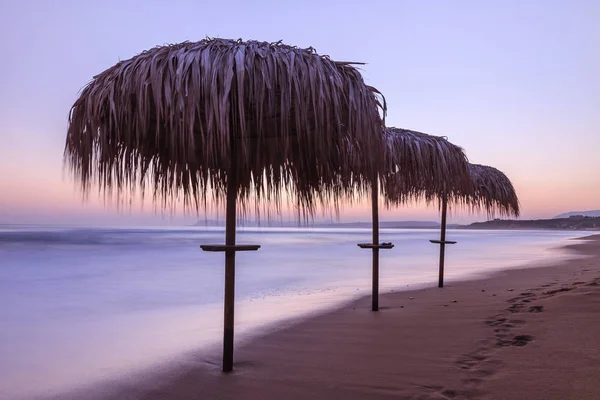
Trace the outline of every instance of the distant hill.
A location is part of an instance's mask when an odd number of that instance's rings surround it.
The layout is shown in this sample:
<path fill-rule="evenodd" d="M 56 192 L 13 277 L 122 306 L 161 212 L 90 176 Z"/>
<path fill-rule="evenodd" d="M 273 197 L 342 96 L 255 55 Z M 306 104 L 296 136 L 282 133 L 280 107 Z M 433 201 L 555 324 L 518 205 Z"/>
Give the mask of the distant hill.
<path fill-rule="evenodd" d="M 587 230 L 600 231 L 600 217 L 592 217 L 572 216 L 569 218 L 530 220 L 505 220 L 497 219 L 485 222 L 479 222 L 473 223 L 464 227 L 466 229 L 531 229 L 554 230 Z"/>
<path fill-rule="evenodd" d="M 553 219 L 559 219 L 568 218 L 572 216 L 579 216 L 596 217 L 600 217 L 600 210 L 590 210 L 588 211 L 573 211 L 561 214 L 557 216 L 553 217 Z"/>

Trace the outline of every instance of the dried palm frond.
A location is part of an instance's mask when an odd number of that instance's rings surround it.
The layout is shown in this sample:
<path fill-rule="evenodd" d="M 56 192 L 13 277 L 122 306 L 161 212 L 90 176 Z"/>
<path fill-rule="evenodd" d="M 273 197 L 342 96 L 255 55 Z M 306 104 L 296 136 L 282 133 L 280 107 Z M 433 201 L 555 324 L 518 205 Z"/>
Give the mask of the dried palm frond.
<path fill-rule="evenodd" d="M 187 205 L 197 210 L 210 192 L 216 201 L 224 199 L 228 177 L 235 177 L 239 202 L 243 206 L 252 200 L 280 202 L 285 191 L 300 208 L 311 213 L 317 203 L 336 204 L 341 196 L 354 194 L 385 168 L 381 157 L 369 157 L 383 152 L 381 111 L 385 116 L 385 100 L 377 90 L 366 85 L 353 63 L 332 61 L 328 56 L 319 56 L 313 48 L 302 49 L 278 43 L 219 39 L 205 40 L 157 47 L 121 62 L 96 76 L 83 90 L 71 109 L 65 149 L 65 161 L 86 193 L 92 185 L 97 185 L 105 192 L 129 193 L 137 188 L 151 187 L 156 201 L 182 196 Z"/>

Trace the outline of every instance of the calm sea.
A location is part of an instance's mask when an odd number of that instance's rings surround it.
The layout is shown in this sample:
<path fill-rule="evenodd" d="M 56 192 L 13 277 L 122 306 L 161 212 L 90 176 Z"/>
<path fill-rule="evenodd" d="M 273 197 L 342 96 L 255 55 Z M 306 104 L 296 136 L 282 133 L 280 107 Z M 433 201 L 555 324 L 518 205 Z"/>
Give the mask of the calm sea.
<path fill-rule="evenodd" d="M 224 254 L 201 252 L 199 244 L 224 243 L 223 230 L 206 228 L 105 229 L 0 225 L 0 399 L 13 399 L 58 392 L 170 361 L 187 352 L 221 344 Z M 260 251 L 238 253 L 236 279 L 236 337 L 243 340 L 266 326 L 276 326 L 285 320 L 328 309 L 355 297 L 370 294 L 371 252 L 357 247 L 356 243 L 370 241 L 370 231 L 365 229 L 241 228 L 237 243 L 262 244 Z M 475 277 L 483 273 L 566 256 L 554 249 L 570 238 L 585 236 L 586 232 L 449 230 L 448 239 L 459 243 L 448 247 L 446 266 L 448 281 Z M 439 247 L 428 242 L 440 236 L 437 230 L 381 230 L 381 241 L 392 241 L 395 249 L 381 251 L 381 292 L 436 285 Z"/>

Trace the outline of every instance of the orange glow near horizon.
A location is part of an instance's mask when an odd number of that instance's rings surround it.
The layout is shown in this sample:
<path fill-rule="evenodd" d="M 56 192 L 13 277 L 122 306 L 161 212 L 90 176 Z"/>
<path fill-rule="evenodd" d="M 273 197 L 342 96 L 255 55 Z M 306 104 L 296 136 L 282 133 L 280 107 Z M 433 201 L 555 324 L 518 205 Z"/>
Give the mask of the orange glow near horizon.
<path fill-rule="evenodd" d="M 15 152 L 12 156 L 0 160 L 0 168 L 3 172 L 0 176 L 0 223 L 30 215 L 29 221 L 48 219 L 70 221 L 87 220 L 101 221 L 106 218 L 116 221 L 134 218 L 138 221 L 151 223 L 155 221 L 166 223 L 205 217 L 205 210 L 200 210 L 197 216 L 193 213 L 184 214 L 182 201 L 177 203 L 174 214 L 157 210 L 148 197 L 143 203 L 136 197 L 131 204 L 118 206 L 114 198 L 106 200 L 94 188 L 85 199 L 68 171 L 63 170 L 62 159 L 55 150 L 56 157 L 50 158 L 39 149 L 32 152 Z M 564 212 L 600 208 L 600 176 L 585 170 L 574 176 L 559 168 L 543 175 L 533 174 L 531 169 L 523 173 L 509 165 L 504 170 L 512 180 L 521 202 L 523 219 L 549 218 Z M 387 209 L 380 198 L 380 220 L 438 220 L 439 214 L 436 204 L 411 203 L 399 208 Z M 341 204 L 339 217 L 343 221 L 369 221 L 371 217 L 371 204 L 369 196 L 351 204 Z M 451 211 L 449 218 L 454 222 L 468 222 L 488 219 L 485 213 L 473 214 L 465 210 L 457 209 Z M 292 220 L 295 216 L 293 208 L 284 202 L 280 217 L 271 209 L 274 219 Z M 210 204 L 206 214 L 208 218 L 224 217 L 224 205 Z M 331 213 L 317 210 L 315 220 L 327 220 L 333 217 Z"/>
<path fill-rule="evenodd" d="M 26 141 L 21 149 L 15 146 L 14 151 L 0 161 L 0 223 L 30 216 L 29 221 L 48 219 L 70 221 L 91 219 L 99 222 L 106 218 L 114 221 L 125 220 L 135 217 L 137 221 L 169 223 L 170 219 L 177 223 L 182 220 L 197 218 L 195 213 L 184 214 L 182 202 L 178 202 L 173 216 L 167 211 L 156 210 L 149 198 L 142 203 L 138 197 L 130 204 L 118 206 L 113 198 L 106 200 L 93 188 L 85 201 L 81 192 L 68 171 L 63 169 L 60 143 L 54 145 L 53 157 L 49 157 L 44 147 L 25 148 Z M 533 167 L 523 170 L 510 164 L 505 166 L 498 166 L 512 179 L 521 203 L 523 219 L 550 218 L 566 211 L 580 211 L 600 208 L 600 175 L 594 173 L 593 165 L 574 174 L 561 165 L 541 164 L 547 173 L 539 173 Z M 438 220 L 439 214 L 436 204 L 411 203 L 399 208 L 387 209 L 380 198 L 380 220 Z M 369 196 L 352 204 L 341 204 L 340 221 L 369 221 L 371 217 L 370 200 Z M 465 210 L 457 209 L 451 212 L 449 221 L 468 222 L 488 219 L 485 213 L 473 214 Z M 209 218 L 224 217 L 224 205 L 210 204 L 206 214 Z M 294 219 L 294 209 L 284 202 L 281 216 L 273 215 L 274 219 Z M 333 218 L 330 213 L 318 209 L 314 219 L 320 220 Z M 598 159 L 582 159 L 586 162 L 595 162 L 600 167 Z M 198 218 L 204 218 L 205 210 L 199 210 Z"/>
<path fill-rule="evenodd" d="M 32 220 L 50 218 L 70 222 L 89 219 L 100 221 L 106 218 L 116 221 L 137 218 L 136 221 L 152 223 L 156 221 L 167 223 L 190 219 L 203 219 L 205 210 L 200 210 L 197 216 L 193 213 L 184 214 L 182 202 L 178 202 L 173 216 L 167 211 L 157 210 L 149 198 L 143 202 L 138 198 L 124 206 L 119 206 L 114 199 L 105 200 L 94 188 L 85 200 L 76 183 L 67 175 L 57 174 L 55 169 L 47 169 L 35 170 L 31 169 L 24 174 L 22 170 L 15 180 L 16 174 L 4 174 L 0 180 L 0 222 L 8 216 L 31 216 Z M 517 178 L 513 180 L 522 205 L 522 219 L 550 218 L 563 212 L 596 209 L 600 203 L 600 195 L 596 189 L 596 183 L 563 182 L 560 186 L 550 181 L 524 182 Z M 428 205 L 423 202 L 410 203 L 402 207 L 388 209 L 380 198 L 380 220 L 436 220 L 440 217 L 436 203 Z M 369 221 L 371 217 L 371 199 L 367 197 L 352 204 L 341 204 L 339 217 L 341 221 L 349 222 L 358 221 Z M 459 208 L 451 211 L 449 218 L 451 222 L 468 222 L 488 219 L 485 213 L 473 213 Z M 284 202 L 279 216 L 271 209 L 273 219 L 293 220 L 295 216 L 293 208 Z M 220 205 L 210 204 L 206 214 L 208 218 L 224 218 L 224 207 Z M 324 220 L 335 219 L 331 213 L 317 210 L 315 220 Z M 250 211 L 249 219 L 253 217 Z"/>

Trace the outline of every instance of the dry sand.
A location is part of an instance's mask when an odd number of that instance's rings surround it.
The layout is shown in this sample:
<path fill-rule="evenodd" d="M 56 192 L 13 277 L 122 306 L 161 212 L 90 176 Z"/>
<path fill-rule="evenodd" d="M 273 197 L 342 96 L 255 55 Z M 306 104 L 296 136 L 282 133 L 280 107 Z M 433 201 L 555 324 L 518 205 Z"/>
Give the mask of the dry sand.
<path fill-rule="evenodd" d="M 107 388 L 100 398 L 165 400 L 220 399 L 485 399 L 503 400 L 600 399 L 600 234 L 569 248 L 592 257 L 563 262 L 558 266 L 505 271 L 483 280 L 450 283 L 447 287 L 386 294 L 380 298 L 380 312 L 370 312 L 370 297 L 361 299 L 333 312 L 315 317 L 251 341 L 236 349 L 234 373 L 222 374 L 219 369 L 220 356 L 205 357 L 185 370 L 166 372 L 143 385 L 138 383 Z M 88 392 L 80 398 L 97 397 Z"/>

